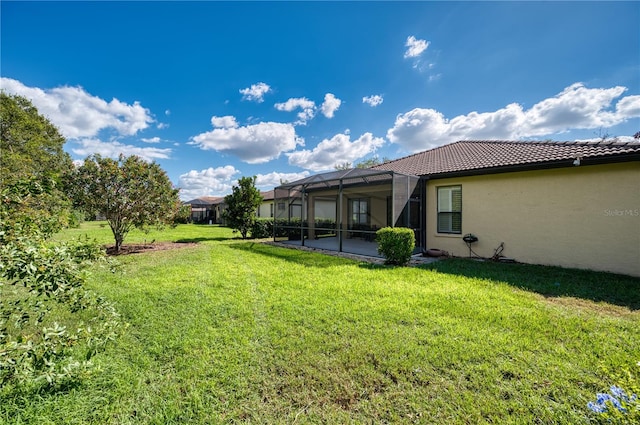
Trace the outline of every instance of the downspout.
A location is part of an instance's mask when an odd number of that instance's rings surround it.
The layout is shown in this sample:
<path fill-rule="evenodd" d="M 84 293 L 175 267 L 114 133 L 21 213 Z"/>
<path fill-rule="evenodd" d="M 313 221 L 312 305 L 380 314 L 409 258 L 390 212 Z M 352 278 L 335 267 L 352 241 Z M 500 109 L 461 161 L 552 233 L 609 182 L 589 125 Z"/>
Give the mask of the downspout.
<path fill-rule="evenodd" d="M 395 226 L 396 221 L 395 210 L 395 173 L 391 172 L 392 181 L 391 196 L 391 215 L 392 219 L 391 226 L 393 229 Z"/>
<path fill-rule="evenodd" d="M 422 225 L 421 236 L 423 240 L 423 253 L 425 253 L 427 249 L 427 214 L 428 209 L 427 202 L 427 184 L 429 179 L 428 175 L 420 178 L 421 184 L 421 210 L 422 208 L 421 219 L 424 221 Z"/>
<path fill-rule="evenodd" d="M 276 187 L 274 190 L 274 202 L 273 209 L 274 207 L 273 214 L 273 222 L 272 231 L 273 241 L 276 242 L 276 233 L 277 219 L 277 215 L 278 195 L 277 194 L 278 192 Z"/>
<path fill-rule="evenodd" d="M 305 199 L 306 201 L 306 194 L 305 187 L 303 184 L 301 195 L 302 199 L 301 200 L 301 214 L 300 219 L 301 225 L 300 223 L 301 237 L 301 246 L 305 246 L 304 229 L 304 219 L 306 204 Z"/>
<path fill-rule="evenodd" d="M 343 186 L 342 187 L 343 182 L 341 178 L 339 181 L 338 204 L 338 214 L 337 216 L 338 220 L 337 224 L 338 228 L 339 252 L 343 252 L 343 235 L 342 226 L 343 206 L 342 208 Z"/>

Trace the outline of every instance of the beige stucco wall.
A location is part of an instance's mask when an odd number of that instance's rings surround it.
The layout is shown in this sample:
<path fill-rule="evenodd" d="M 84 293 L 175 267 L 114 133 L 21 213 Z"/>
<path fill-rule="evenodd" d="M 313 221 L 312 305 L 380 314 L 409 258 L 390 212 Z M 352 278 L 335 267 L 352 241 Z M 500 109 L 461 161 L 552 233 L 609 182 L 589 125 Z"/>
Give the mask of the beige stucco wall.
<path fill-rule="evenodd" d="M 427 187 L 427 247 L 443 249 L 456 256 L 469 256 L 469 251 L 462 239 L 463 234 L 472 233 L 480 239 L 471 246 L 479 256 L 491 257 L 500 243 L 504 242 L 504 255 L 521 262 L 598 270 L 640 276 L 640 162 L 600 165 L 433 180 L 429 181 Z M 462 235 L 437 234 L 437 186 L 462 185 Z"/>
<path fill-rule="evenodd" d="M 263 201 L 263 202 L 258 208 L 257 212 L 257 216 L 263 218 L 267 218 L 272 217 L 272 212 L 274 208 L 274 201 L 268 200 L 270 201 Z"/>

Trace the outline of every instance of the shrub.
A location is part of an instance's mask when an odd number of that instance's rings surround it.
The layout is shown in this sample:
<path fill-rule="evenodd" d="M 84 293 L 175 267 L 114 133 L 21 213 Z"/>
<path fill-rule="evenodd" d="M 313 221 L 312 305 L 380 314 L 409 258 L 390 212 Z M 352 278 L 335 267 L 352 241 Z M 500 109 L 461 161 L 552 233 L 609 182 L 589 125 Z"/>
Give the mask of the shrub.
<path fill-rule="evenodd" d="M 251 238 L 259 239 L 273 237 L 273 228 L 274 220 L 271 218 L 257 218 L 251 227 L 249 233 Z"/>
<path fill-rule="evenodd" d="M 191 223 L 192 219 L 191 218 L 191 206 L 189 205 L 182 205 L 178 210 L 175 215 L 173 220 L 173 224 L 187 224 Z"/>
<path fill-rule="evenodd" d="M 88 240 L 62 244 L 45 244 L 36 237 L 18 237 L 0 247 L 0 351 L 0 388 L 8 391 L 12 389 L 51 390 L 58 389 L 78 381 L 87 376 L 93 366 L 90 360 L 109 341 L 116 337 L 121 326 L 119 315 L 111 304 L 84 288 L 85 270 L 96 262 L 104 259 L 104 252 L 96 243 Z"/>
<path fill-rule="evenodd" d="M 378 244 L 378 251 L 386 259 L 385 263 L 395 265 L 404 265 L 408 264 L 415 246 L 415 238 L 413 230 L 408 228 L 397 228 L 385 227 L 376 232 Z"/>

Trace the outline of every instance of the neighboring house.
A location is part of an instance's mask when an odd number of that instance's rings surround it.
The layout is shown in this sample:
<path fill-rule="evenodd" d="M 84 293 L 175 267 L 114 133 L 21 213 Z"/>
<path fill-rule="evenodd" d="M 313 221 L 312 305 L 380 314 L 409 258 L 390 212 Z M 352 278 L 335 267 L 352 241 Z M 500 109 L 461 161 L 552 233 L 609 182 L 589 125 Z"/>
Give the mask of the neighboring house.
<path fill-rule="evenodd" d="M 416 233 L 416 243 L 422 250 L 437 248 L 458 256 L 470 256 L 470 249 L 462 237 L 471 233 L 479 239 L 470 245 L 473 252 L 482 257 L 492 257 L 500 246 L 505 247 L 501 254 L 521 262 L 598 270 L 640 276 L 640 143 L 600 142 L 551 142 L 461 141 L 426 151 L 360 171 L 351 170 L 321 174 L 276 188 L 276 192 L 301 190 L 305 208 L 310 217 L 318 217 L 313 211 L 318 199 L 331 200 L 336 204 L 339 239 L 348 238 L 354 228 L 375 229 L 385 225 L 412 227 Z M 309 221 L 309 237 L 313 236 L 313 221 Z"/>
<path fill-rule="evenodd" d="M 208 224 L 222 224 L 222 212 L 224 209 L 224 198 L 220 197 L 211 197 L 205 196 L 182 203 L 185 205 L 190 205 L 191 209 L 191 219 L 193 223 Z"/>
<path fill-rule="evenodd" d="M 263 200 L 256 213 L 257 217 L 266 218 L 286 219 L 292 217 L 300 217 L 301 213 L 301 206 L 299 192 L 292 193 L 290 197 L 281 197 L 277 201 L 275 198 L 275 190 L 268 191 L 262 192 Z"/>
<path fill-rule="evenodd" d="M 274 218 L 274 190 L 269 190 L 271 191 L 260 192 L 263 199 L 261 204 L 258 208 L 256 212 L 257 217 L 264 218 Z"/>

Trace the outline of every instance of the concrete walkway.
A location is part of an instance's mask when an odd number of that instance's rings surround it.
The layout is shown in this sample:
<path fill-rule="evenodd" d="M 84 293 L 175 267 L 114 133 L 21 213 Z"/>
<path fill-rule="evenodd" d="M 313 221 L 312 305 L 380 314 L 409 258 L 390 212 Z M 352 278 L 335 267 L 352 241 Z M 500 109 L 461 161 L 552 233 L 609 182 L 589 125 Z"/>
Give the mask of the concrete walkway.
<path fill-rule="evenodd" d="M 339 242 L 337 237 L 328 237 L 330 238 L 310 239 L 306 239 L 303 247 L 301 241 L 288 241 L 270 242 L 270 243 L 286 247 L 305 249 L 311 251 L 322 251 L 323 253 L 356 259 L 373 263 L 384 264 L 384 258 L 377 252 L 377 243 L 367 241 L 360 239 L 343 239 L 342 252 L 339 252 Z M 428 257 L 424 257 L 420 254 L 416 254 L 411 258 L 410 265 L 415 265 L 428 264 L 437 261 L 439 258 Z"/>

